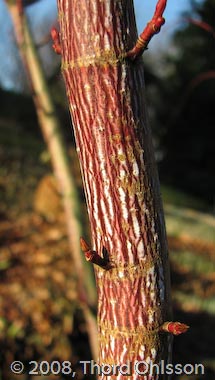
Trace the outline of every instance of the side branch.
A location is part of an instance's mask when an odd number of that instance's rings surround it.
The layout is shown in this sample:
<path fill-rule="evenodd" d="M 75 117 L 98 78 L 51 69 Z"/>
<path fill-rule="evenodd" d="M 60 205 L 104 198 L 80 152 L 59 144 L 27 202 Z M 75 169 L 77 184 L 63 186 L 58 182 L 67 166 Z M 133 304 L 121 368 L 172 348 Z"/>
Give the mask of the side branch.
<path fill-rule="evenodd" d="M 81 236 L 80 241 L 81 248 L 85 255 L 86 260 L 106 270 L 108 270 L 112 268 L 113 266 L 109 259 L 109 255 L 106 248 L 104 247 L 103 246 L 102 252 L 102 256 L 101 256 L 95 251 L 90 249 L 90 248 L 86 241 L 85 241 Z"/>
<path fill-rule="evenodd" d="M 166 7 L 167 1 L 168 0 L 158 0 L 154 15 L 152 19 L 147 25 L 143 31 L 140 35 L 133 49 L 128 52 L 127 52 L 126 56 L 132 59 L 133 60 L 138 56 L 140 55 L 146 50 L 149 43 L 154 34 L 156 34 L 160 32 L 161 26 L 165 23 L 165 19 L 163 18 L 163 14 Z"/>

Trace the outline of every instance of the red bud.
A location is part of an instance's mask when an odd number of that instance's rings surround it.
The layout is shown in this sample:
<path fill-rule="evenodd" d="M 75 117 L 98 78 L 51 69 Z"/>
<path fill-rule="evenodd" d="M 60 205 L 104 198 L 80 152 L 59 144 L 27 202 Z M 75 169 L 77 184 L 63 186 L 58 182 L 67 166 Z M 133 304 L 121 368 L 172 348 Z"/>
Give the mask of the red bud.
<path fill-rule="evenodd" d="M 160 331 L 171 333 L 171 334 L 176 335 L 176 336 L 186 332 L 189 328 L 189 326 L 185 324 L 178 322 L 166 322 L 160 327 Z"/>

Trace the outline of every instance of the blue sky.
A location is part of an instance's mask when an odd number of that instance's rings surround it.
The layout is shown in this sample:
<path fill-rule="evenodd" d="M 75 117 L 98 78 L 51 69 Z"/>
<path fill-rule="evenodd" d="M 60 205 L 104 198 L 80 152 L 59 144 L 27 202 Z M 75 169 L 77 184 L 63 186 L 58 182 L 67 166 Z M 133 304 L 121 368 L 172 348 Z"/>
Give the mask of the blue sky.
<path fill-rule="evenodd" d="M 184 11 L 192 12 L 191 5 L 191 0 L 167 0 L 167 5 L 164 13 L 164 17 L 166 21 L 165 25 L 162 28 L 162 34 L 154 37 L 150 43 L 150 51 L 156 48 L 160 43 L 161 39 L 168 43 L 170 35 L 183 23 L 182 15 Z M 147 23 L 152 17 L 155 10 L 157 0 L 134 0 L 135 9 L 136 13 L 136 17 L 137 25 L 139 33 L 141 33 Z M 204 0 L 196 0 L 197 3 L 202 3 Z"/>
<path fill-rule="evenodd" d="M 134 0 L 134 2 L 136 10 L 136 16 L 137 20 L 138 28 L 143 28 L 143 24 L 145 25 L 146 22 L 152 18 L 155 8 L 157 0 Z M 172 23 L 179 18 L 183 11 L 186 11 L 191 9 L 190 2 L 189 0 L 168 0 L 167 3 L 166 9 L 164 15 L 167 23 Z M 196 2 L 200 3 L 204 1 L 203 0 L 199 0 Z"/>
<path fill-rule="evenodd" d="M 14 40 L 9 15 L 4 0 L 0 0 L 0 23 L 1 27 L 0 42 L 0 55 L 2 58 L 0 64 L 0 86 L 5 87 L 9 89 L 13 87 L 13 78 L 10 77 L 14 70 L 14 63 L 12 58 L 14 53 Z M 180 25 L 181 16 L 184 11 L 190 11 L 190 0 L 168 0 L 166 9 L 164 15 L 166 23 L 162 28 L 162 32 L 157 36 L 155 36 L 150 44 L 150 52 L 153 52 L 157 47 L 161 48 L 167 44 L 168 44 L 169 38 L 168 38 Z M 57 9 L 56 4 L 58 0 L 41 0 L 36 4 L 29 7 L 28 12 L 31 20 L 32 26 L 37 28 L 37 37 L 39 41 L 43 35 L 51 26 L 56 19 Z M 134 0 L 137 24 L 139 33 L 143 30 L 147 23 L 152 17 L 156 6 L 157 0 Z M 41 21 L 38 29 L 38 19 Z M 204 0 L 195 0 L 200 3 Z"/>

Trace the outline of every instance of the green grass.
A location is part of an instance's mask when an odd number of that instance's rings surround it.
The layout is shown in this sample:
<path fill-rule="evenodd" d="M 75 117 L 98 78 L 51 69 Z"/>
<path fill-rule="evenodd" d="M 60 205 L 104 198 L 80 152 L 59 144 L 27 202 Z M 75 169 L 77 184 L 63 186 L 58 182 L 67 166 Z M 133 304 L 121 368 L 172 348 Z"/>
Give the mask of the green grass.
<path fill-rule="evenodd" d="M 215 243 L 215 215 L 208 211 L 208 206 L 201 200 L 197 198 L 191 196 L 172 188 L 165 186 L 161 186 L 161 189 L 164 206 L 165 218 L 168 235 L 175 236 L 186 235 L 203 240 L 208 242 Z"/>
<path fill-rule="evenodd" d="M 215 272 L 215 262 L 204 256 L 198 255 L 193 252 L 185 251 L 176 251 L 178 252 L 173 251 L 170 256 L 172 264 L 176 264 L 181 266 L 191 273 L 198 275 L 199 274 L 214 274 Z"/>
<path fill-rule="evenodd" d="M 183 192 L 165 185 L 161 185 L 161 191 L 162 197 L 164 204 L 169 204 L 174 205 L 178 207 L 182 207 L 189 208 L 201 211 L 205 211 L 207 212 L 209 211 L 207 203 L 202 200 L 202 199 L 195 197 L 194 197 Z"/>
<path fill-rule="evenodd" d="M 178 360 L 186 363 L 195 362 L 202 363 L 205 368 L 204 380 L 213 380 L 215 377 L 215 364 L 213 352 L 214 342 L 214 337 L 215 297 L 215 287 L 214 283 L 215 275 L 215 219 L 213 215 L 206 212 L 202 212 L 203 208 L 194 202 L 188 197 L 180 198 L 180 193 L 172 190 L 170 198 L 166 197 L 164 204 L 165 216 L 168 236 L 179 237 L 178 242 L 182 241 L 182 246 L 179 245 L 177 250 L 170 249 L 170 254 L 172 286 L 172 296 L 174 316 L 176 320 L 185 321 L 190 327 L 189 332 L 181 337 L 181 342 L 176 340 L 174 351 Z M 183 236 L 189 237 L 195 244 L 187 248 L 183 247 Z M 203 377 L 198 375 L 188 376 L 193 380 L 203 380 Z M 183 375 L 177 380 L 184 380 L 189 377 Z M 214 251 L 208 248 L 208 243 L 210 243 L 210 247 L 214 247 Z M 198 242 L 200 242 L 201 250 L 199 250 Z"/>
<path fill-rule="evenodd" d="M 178 291 L 173 293 L 173 301 L 183 304 L 183 309 L 187 312 L 207 312 L 208 314 L 215 315 L 215 297 L 205 298 L 200 297 L 194 294 L 186 294 L 183 292 Z"/>
<path fill-rule="evenodd" d="M 178 236 L 182 234 L 185 234 L 195 238 L 201 239 L 205 241 L 210 242 L 215 244 L 215 219 L 212 215 L 205 213 L 195 211 L 191 209 L 185 208 L 180 208 L 174 205 L 164 204 L 165 217 L 167 230 L 168 234 L 174 236 Z"/>
<path fill-rule="evenodd" d="M 173 281 L 172 297 L 175 304 L 187 313 L 191 312 L 196 313 L 202 312 L 211 315 L 215 315 L 215 297 L 213 283 L 213 278 L 215 278 L 215 218 L 213 214 L 208 213 L 208 209 L 204 202 L 198 200 L 176 190 L 165 187 L 162 187 L 162 193 L 164 204 L 165 219 L 168 236 L 172 236 L 182 238 L 186 236 L 192 239 L 195 243 L 193 249 L 181 247 L 177 250 L 170 250 L 170 259 L 173 272 L 176 277 Z M 214 254 L 207 254 L 207 243 L 214 245 Z M 200 242 L 204 253 L 195 252 L 195 245 L 198 249 L 198 242 Z M 204 252 L 204 242 L 206 247 Z"/>

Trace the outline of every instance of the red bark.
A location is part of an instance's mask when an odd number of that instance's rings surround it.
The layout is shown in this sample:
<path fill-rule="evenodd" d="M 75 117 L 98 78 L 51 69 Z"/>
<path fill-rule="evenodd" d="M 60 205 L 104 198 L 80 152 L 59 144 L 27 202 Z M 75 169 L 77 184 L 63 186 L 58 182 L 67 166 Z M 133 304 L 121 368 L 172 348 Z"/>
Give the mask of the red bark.
<path fill-rule="evenodd" d="M 150 131 L 148 127 L 146 114 L 143 64 L 140 58 L 133 62 L 125 58 L 127 52 L 133 47 L 137 37 L 132 0 L 58 0 L 62 62 L 62 69 L 65 80 L 83 178 L 94 247 L 94 251 L 101 257 L 104 246 L 113 266 L 109 271 L 95 265 L 98 293 L 98 322 L 100 353 L 98 363 L 121 364 L 138 360 L 150 360 L 157 363 L 168 356 L 168 334 L 160 333 L 160 326 L 170 318 L 168 257 L 162 208 L 157 173 L 155 165 Z M 133 371 L 131 379 L 157 379 L 159 376 L 141 376 Z M 105 379 L 114 379 L 112 375 L 101 377 Z M 117 379 L 124 378 L 119 372 Z"/>

